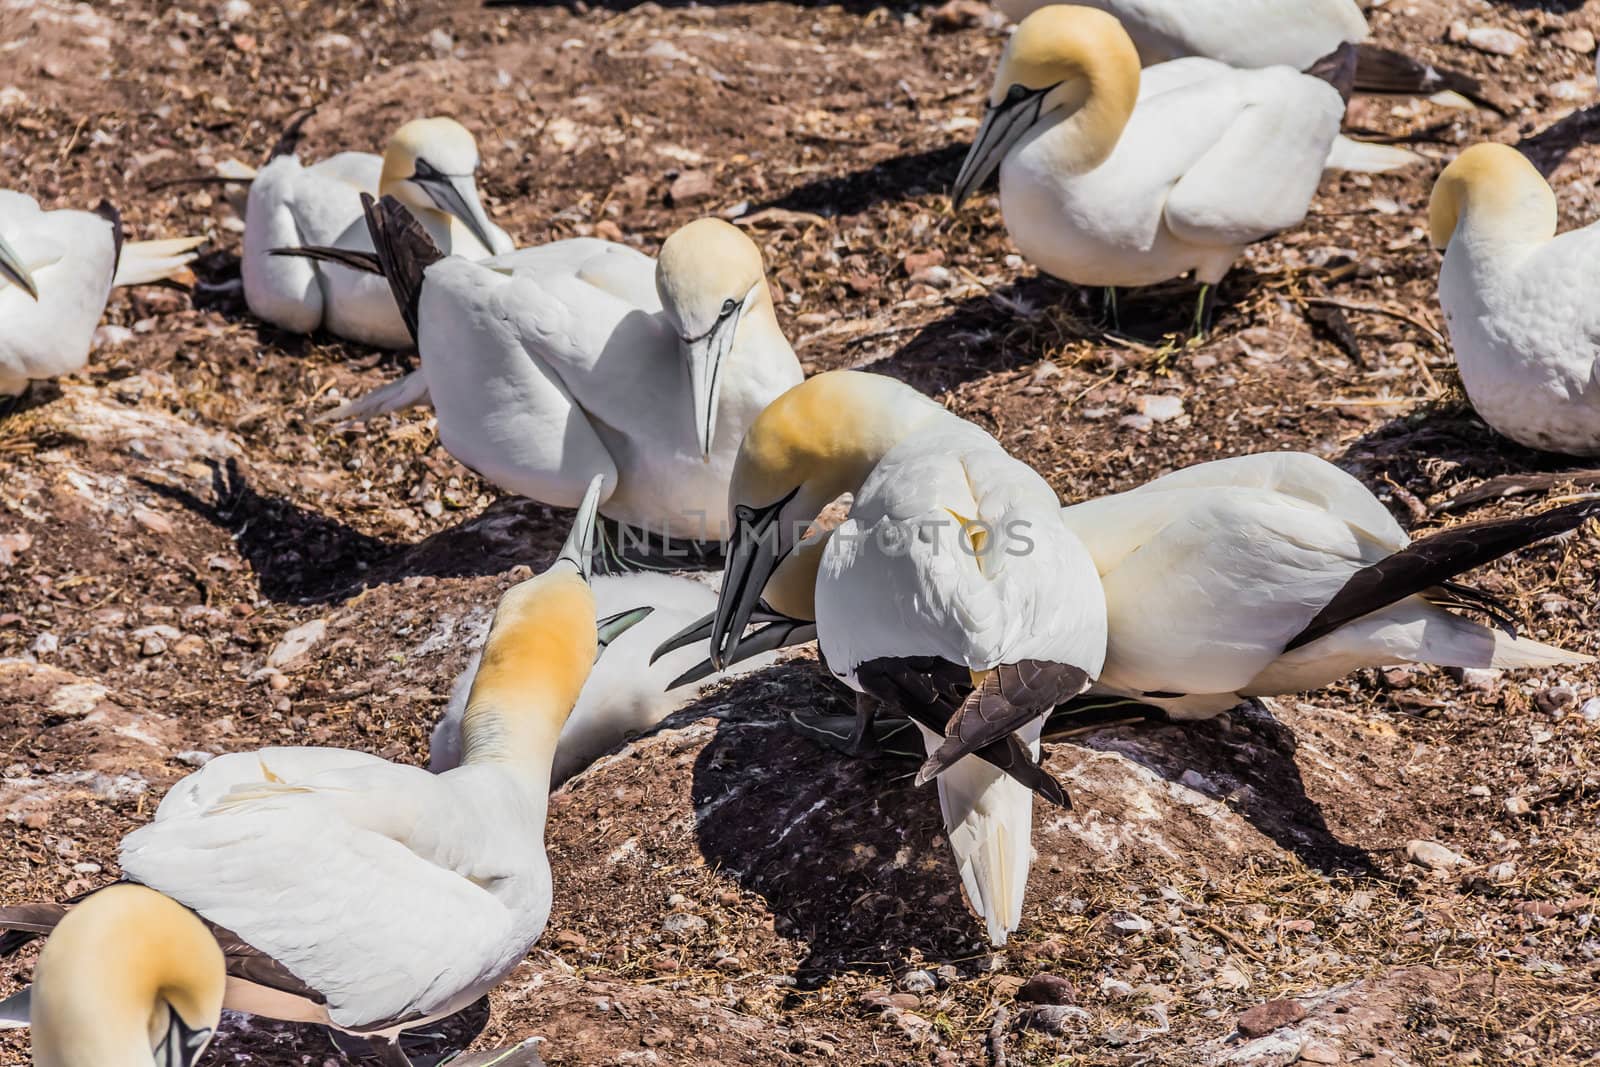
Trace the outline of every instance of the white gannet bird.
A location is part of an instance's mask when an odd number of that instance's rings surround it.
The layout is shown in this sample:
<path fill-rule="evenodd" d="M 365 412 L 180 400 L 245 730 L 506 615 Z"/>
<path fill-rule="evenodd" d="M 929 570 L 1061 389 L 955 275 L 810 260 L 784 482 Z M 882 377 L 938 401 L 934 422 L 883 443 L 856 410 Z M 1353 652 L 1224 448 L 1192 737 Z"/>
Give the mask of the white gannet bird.
<path fill-rule="evenodd" d="M 95 212 L 72 210 L 44 211 L 30 195 L 0 189 L 0 397 L 22 394 L 30 380 L 52 378 L 81 369 L 87 362 L 92 340 L 112 288 L 169 280 L 185 272 L 204 236 L 125 243 L 120 215 L 104 201 Z"/>
<path fill-rule="evenodd" d="M 421 369 L 389 386 L 384 404 L 354 403 L 364 414 L 430 397 L 437 414 L 440 441 L 452 455 L 500 488 L 558 506 L 571 506 L 594 473 L 605 475 L 602 514 L 652 535 L 695 541 L 721 541 L 729 480 L 740 438 L 759 411 L 804 376 L 775 315 L 760 249 L 741 230 L 716 218 L 693 221 L 667 237 L 656 261 L 626 246 L 585 237 L 478 262 L 441 254 L 407 216 L 405 207 L 387 198 L 368 210 L 380 264 L 408 321 L 416 325 Z M 302 248 L 290 253 L 351 259 L 339 250 Z"/>
<path fill-rule="evenodd" d="M 611 643 L 590 674 L 577 701 L 560 734 L 553 761 L 551 787 L 556 788 L 632 735 L 648 731 L 675 711 L 687 706 L 718 681 L 703 674 L 689 680 L 679 678 L 699 661 L 701 652 L 687 647 L 653 660 L 650 653 L 676 630 L 714 611 L 718 594 L 710 585 L 689 577 L 643 572 L 595 577 L 590 581 L 598 614 L 605 617 L 645 603 L 654 608 L 650 616 Z M 437 774 L 460 764 L 461 726 L 469 694 L 480 665 L 481 654 L 475 653 L 453 687 L 448 708 L 432 733 L 429 768 Z M 774 650 L 745 659 L 727 675 L 735 676 L 764 668 L 777 656 Z"/>
<path fill-rule="evenodd" d="M 362 214 L 360 194 L 392 195 L 412 211 L 440 249 L 474 259 L 513 251 L 512 240 L 486 217 L 475 182 L 480 156 L 472 134 L 449 117 L 409 121 L 393 134 L 382 156 L 346 151 L 307 167 L 290 151 L 271 159 L 252 179 L 247 204 L 241 270 L 246 301 L 254 315 L 295 333 L 312 333 L 320 327 L 346 339 L 387 348 L 405 347 L 412 339 L 386 285 L 364 273 L 296 258 L 271 256 L 273 248 L 312 245 L 370 252 L 372 247 Z"/>
<path fill-rule="evenodd" d="M 838 370 L 819 375 L 779 396 L 752 424 L 739 451 L 728 496 L 734 527 L 710 642 L 713 663 L 725 666 L 775 570 L 793 551 L 806 526 L 841 494 L 854 494 L 849 513 L 821 549 L 815 587 L 816 634 L 829 670 L 859 692 L 881 699 L 919 722 L 929 756 L 917 780 L 934 779 L 966 899 L 997 946 L 1019 925 L 1030 859 L 1033 790 L 1065 805 L 1065 792 L 1038 764 L 1040 729 L 1051 708 L 1080 693 L 1099 671 L 1104 654 L 1105 606 L 1091 558 L 1061 522 L 1055 494 L 1033 470 L 1010 456 L 985 432 L 892 378 Z M 862 708 L 858 741 L 870 726 L 871 708 Z"/>
<path fill-rule="evenodd" d="M 1131 491 L 1072 505 L 1061 516 L 1093 554 L 1105 591 L 1108 615 L 1108 654 L 1095 689 L 1138 699 L 1176 718 L 1207 718 L 1251 698 L 1318 689 L 1360 668 L 1409 663 L 1462 667 L 1543 667 L 1591 662 L 1590 658 L 1493 629 L 1451 612 L 1450 607 L 1478 610 L 1503 623 L 1507 618 L 1491 597 L 1453 581 L 1462 573 L 1600 515 L 1600 502 L 1584 502 L 1539 514 L 1456 526 L 1413 543 L 1383 505 L 1355 478 L 1309 453 L 1283 452 L 1224 459 L 1180 470 Z"/>
<path fill-rule="evenodd" d="M 544 834 L 552 759 L 562 727 L 604 645 L 648 612 L 646 607 L 598 622 L 587 581 L 600 484 L 593 480 L 561 554 L 547 571 L 506 591 L 498 606 L 462 721 L 462 765 L 441 775 L 346 749 L 275 747 L 220 756 L 172 787 L 151 823 L 124 837 L 120 857 L 125 876 L 176 899 L 221 931 L 228 957 L 227 1007 L 275 1018 L 317 1023 L 370 1039 L 387 1064 L 405 1065 L 398 1035 L 459 1011 L 496 986 L 518 965 L 545 927 L 553 894 Z"/>
<path fill-rule="evenodd" d="M 1092 555 L 1107 599 L 1107 657 L 1092 691 L 1160 710 L 1173 719 L 1208 718 L 1251 698 L 1315 690 L 1361 668 L 1410 663 L 1463 667 L 1528 668 L 1588 663 L 1591 658 L 1485 627 L 1446 608 L 1479 610 L 1504 625 L 1508 617 L 1490 597 L 1453 580 L 1467 571 L 1600 515 L 1600 502 L 1584 502 L 1533 515 L 1461 525 L 1413 542 L 1379 501 L 1355 478 L 1311 454 L 1282 451 L 1197 464 L 1126 492 L 1066 507 L 1061 517 Z M 1093 695 L 1079 702 L 1080 709 L 1113 706 Z M 830 729 L 806 729 L 807 734 L 827 741 Z M 1057 719 L 1083 714 L 1069 707 Z"/>
<path fill-rule="evenodd" d="M 1142 63 L 1147 66 L 1187 57 L 1209 58 L 1239 69 L 1284 66 L 1305 71 L 1346 44 L 1356 46 L 1355 90 L 1365 92 L 1427 94 L 1452 91 L 1474 100 L 1481 99 L 1481 85 L 1469 76 L 1432 65 L 1367 42 L 1369 28 L 1357 0 L 1080 0 L 1081 5 L 1110 13 L 1123 24 L 1138 49 Z M 1048 4 L 1049 0 L 997 0 L 996 7 L 1017 22 Z"/>
<path fill-rule="evenodd" d="M 1017 248 L 1040 269 L 1069 282 L 1096 287 L 1147 286 L 1193 271 L 1204 298 L 1249 244 L 1301 223 L 1309 207 L 1344 110 L 1343 98 L 1329 83 L 1286 67 L 1240 71 L 1206 59 L 1185 59 L 1152 67 L 1141 76 L 1134 44 L 1114 17 L 1089 8 L 1058 5 L 1041 8 L 1021 21 L 1003 51 L 981 125 L 951 192 L 955 208 L 998 166 L 1001 210 Z"/>
<path fill-rule="evenodd" d="M 1496 431 L 1529 448 L 1579 455 L 1600 455 L 1600 308 L 1590 294 L 1600 256 L 1600 222 L 1557 236 L 1557 201 L 1549 185 L 1527 158 L 1510 146 L 1488 143 L 1467 148 L 1438 178 L 1429 206 L 1433 244 L 1445 250 L 1439 280 L 1439 297 L 1464 388 L 1476 411 Z"/>
<path fill-rule="evenodd" d="M 35 965 L 33 986 L 0 1003 L 0 1026 L 30 1026 L 34 1067 L 190 1067 L 198 1062 L 218 1026 L 226 978 L 223 954 L 210 930 L 191 912 L 163 895 L 138 885 L 114 885 L 89 896 L 56 924 Z"/>

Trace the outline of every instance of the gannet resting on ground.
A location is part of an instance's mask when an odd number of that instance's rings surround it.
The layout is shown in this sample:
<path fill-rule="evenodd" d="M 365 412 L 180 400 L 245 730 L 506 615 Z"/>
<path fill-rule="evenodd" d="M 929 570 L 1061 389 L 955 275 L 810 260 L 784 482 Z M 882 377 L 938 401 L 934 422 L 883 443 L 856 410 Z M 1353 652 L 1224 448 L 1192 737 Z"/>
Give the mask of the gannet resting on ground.
<path fill-rule="evenodd" d="M 294 333 L 312 333 L 320 327 L 349 340 L 390 348 L 407 347 L 412 339 L 386 285 L 364 273 L 302 259 L 270 256 L 272 248 L 311 245 L 372 252 L 358 194 L 393 195 L 414 213 L 437 245 L 449 253 L 476 259 L 513 250 L 513 241 L 487 218 L 474 180 L 480 158 L 472 134 L 451 118 L 430 118 L 408 121 L 392 136 L 382 156 L 348 151 L 307 167 L 290 151 L 272 160 L 253 177 L 249 192 L 241 267 L 246 302 L 256 316 Z"/>
<path fill-rule="evenodd" d="M 759 248 L 737 228 L 718 219 L 697 219 L 669 236 L 655 261 L 626 246 L 586 237 L 479 262 L 440 255 L 397 203 L 387 198 L 369 212 L 382 267 L 409 322 L 417 325 L 421 370 L 388 388 L 412 398 L 426 391 L 436 409 L 441 443 L 453 456 L 502 489 L 559 506 L 570 506 L 596 472 L 606 476 L 601 513 L 652 535 L 695 541 L 721 541 L 733 458 L 746 428 L 766 405 L 803 376 L 776 318 Z M 297 253 L 327 256 L 329 250 L 312 248 Z"/>
<path fill-rule="evenodd" d="M 35 965 L 33 986 L 0 1003 L 0 1026 L 30 1026 L 34 1067 L 192 1067 L 200 1058 L 218 1026 L 226 981 L 223 955 L 210 931 L 194 914 L 173 901 L 140 885 L 115 885 L 92 894 L 56 924 Z"/>
<path fill-rule="evenodd" d="M 1067 507 L 1061 516 L 1090 552 L 1103 582 L 1108 616 L 1107 656 L 1093 692 L 1128 697 L 1178 718 L 1207 718 L 1252 697 L 1281 695 L 1319 688 L 1361 668 L 1413 663 L 1463 667 L 1544 667 L 1591 662 L 1589 657 L 1497 631 L 1445 610 L 1454 606 L 1504 617 L 1492 598 L 1453 581 L 1458 575 L 1537 541 L 1574 528 L 1600 511 L 1600 502 L 1581 503 L 1538 514 L 1453 527 L 1413 543 L 1383 505 L 1356 478 L 1307 453 L 1283 452 L 1239 457 L 1192 466 L 1133 490 Z M 1107 706 L 1090 696 L 1083 706 Z"/>
<path fill-rule="evenodd" d="M 223 755 L 172 787 L 150 824 L 125 837 L 120 856 L 124 875 L 176 899 L 227 933 L 229 976 L 226 1007 L 281 1019 L 319 1023 L 370 1039 L 388 1064 L 405 1065 L 397 1036 L 465 1008 L 508 976 L 545 928 L 553 889 L 543 839 L 552 759 L 560 731 L 600 650 L 650 609 L 598 621 L 587 580 L 600 486 L 594 479 L 559 558 L 547 571 L 508 590 L 499 603 L 463 719 L 464 756 L 460 767 L 439 775 L 349 750 L 281 747 Z"/>
<path fill-rule="evenodd" d="M 1009 233 L 1020 251 L 1040 269 L 1075 284 L 1102 287 L 1151 285 L 1193 271 L 1204 292 L 1220 281 L 1248 244 L 1299 224 L 1309 207 L 1345 106 L 1338 90 L 1323 80 L 1283 67 L 1239 71 L 1198 57 L 1157 65 L 1141 74 L 1133 44 L 1114 17 L 1088 8 L 1056 5 L 1040 9 L 1022 21 L 1005 47 L 979 130 L 950 194 L 955 208 L 998 166 L 1000 203 Z"/>
<path fill-rule="evenodd" d="M 653 605 L 651 616 L 611 643 L 592 671 L 573 710 L 562 729 L 554 757 L 551 784 L 554 789 L 632 735 L 647 731 L 677 710 L 688 705 L 720 679 L 676 682 L 675 678 L 699 661 L 701 650 L 686 648 L 652 661 L 649 654 L 671 634 L 715 609 L 717 594 L 711 586 L 691 578 L 649 573 L 594 577 L 591 582 L 598 615 L 604 616 L 643 604 Z M 433 730 L 429 766 L 436 774 L 458 765 L 460 757 L 460 728 L 468 694 L 479 667 L 480 654 L 475 654 L 454 685 L 447 711 Z M 730 676 L 757 671 L 773 661 L 775 651 L 743 660 Z"/>
<path fill-rule="evenodd" d="M 203 236 L 124 243 L 120 215 L 104 201 L 95 212 L 72 210 L 43 211 L 30 195 L 0 189 L 0 397 L 22 394 L 30 380 L 53 378 L 83 368 L 111 289 L 170 279 L 184 272 Z"/>
<path fill-rule="evenodd" d="M 1600 262 L 1600 222 L 1557 236 L 1557 202 L 1550 187 L 1528 159 L 1512 147 L 1490 143 L 1470 147 L 1442 172 L 1429 203 L 1432 240 L 1445 251 L 1439 281 L 1439 297 L 1464 387 L 1476 411 L 1497 431 L 1527 447 L 1577 455 L 1600 455 L 1600 305 L 1594 298 L 1596 267 Z"/>
<path fill-rule="evenodd" d="M 1192 56 L 1208 58 L 1239 68 L 1260 68 L 1281 65 L 1304 71 L 1345 44 L 1358 46 L 1354 88 L 1363 92 L 1421 94 L 1452 92 L 1481 101 L 1481 85 L 1470 77 L 1367 43 L 1368 25 L 1356 0 L 1080 0 L 1082 5 L 1110 13 L 1119 19 L 1136 45 L 1145 66 Z M 996 6 L 1016 22 L 1048 4 L 1048 0 L 997 0 Z"/>
<path fill-rule="evenodd" d="M 791 554 L 808 524 L 843 492 L 854 494 L 849 513 L 822 548 L 815 586 L 816 633 L 828 669 L 854 689 L 884 701 L 919 722 L 929 756 L 917 780 L 934 778 L 965 896 L 997 946 L 1018 926 L 1029 866 L 1033 790 L 1065 805 L 1065 792 L 1038 764 L 1040 727 L 1051 708 L 1081 692 L 1098 672 L 1105 652 L 1104 603 L 1091 558 L 1061 522 L 1055 494 L 1033 470 L 1008 455 L 991 436 L 903 384 L 877 375 L 840 371 L 819 375 L 783 394 L 753 422 L 738 453 L 728 500 L 735 524 L 710 642 L 712 660 L 724 667 L 776 568 Z M 870 727 L 870 708 L 863 708 L 858 738 Z"/>

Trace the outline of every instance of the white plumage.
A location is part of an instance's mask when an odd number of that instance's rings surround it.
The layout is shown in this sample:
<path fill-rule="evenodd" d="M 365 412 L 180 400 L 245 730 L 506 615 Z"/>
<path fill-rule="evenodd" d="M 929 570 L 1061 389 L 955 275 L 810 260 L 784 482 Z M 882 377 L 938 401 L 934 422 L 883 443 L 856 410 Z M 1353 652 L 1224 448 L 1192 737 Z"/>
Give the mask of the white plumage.
<path fill-rule="evenodd" d="M 577 703 L 562 729 L 554 758 L 551 783 L 555 788 L 631 736 L 647 731 L 724 679 L 760 670 L 775 660 L 776 652 L 744 660 L 720 678 L 710 677 L 669 689 L 670 682 L 703 658 L 699 648 L 687 645 L 650 662 L 651 652 L 671 635 L 713 611 L 717 597 L 714 587 L 695 578 L 646 573 L 595 577 L 591 582 L 598 616 L 605 617 L 643 604 L 654 607 L 652 614 L 609 645 L 588 678 Z M 429 767 L 435 774 L 459 765 L 461 719 L 481 655 L 476 653 L 455 683 L 447 709 L 432 733 Z"/>
<path fill-rule="evenodd" d="M 733 458 L 745 429 L 767 403 L 803 377 L 797 361 L 776 320 L 758 251 L 748 238 L 727 223 L 709 219 L 689 224 L 668 239 L 659 262 L 626 246 L 594 239 L 568 240 L 480 262 L 449 256 L 425 269 L 418 307 L 422 386 L 386 386 L 411 401 L 425 392 L 437 412 L 441 444 L 457 459 L 503 489 L 559 506 L 572 506 L 594 474 L 605 476 L 601 513 L 656 537 L 720 541 Z M 339 412 L 386 410 L 363 397 Z"/>
<path fill-rule="evenodd" d="M 1061 524 L 1056 494 L 1032 469 L 1009 456 L 989 434 L 952 415 L 944 415 L 911 432 L 885 455 L 859 489 L 849 514 L 824 549 L 815 588 L 819 650 L 832 673 L 860 691 L 855 671 L 862 663 L 885 657 L 933 656 L 980 673 L 1004 663 L 1033 660 L 1074 665 L 1095 676 L 1105 656 L 1105 604 L 1092 560 L 1082 544 Z M 973 754 L 959 760 L 936 779 L 944 819 L 967 901 L 983 919 L 991 942 L 1000 946 L 1020 923 L 1031 855 L 1032 790 Z M 1036 759 L 1042 716 L 1018 731 Z M 919 725 L 930 756 L 945 738 Z"/>
<path fill-rule="evenodd" d="M 1360 569 L 1404 549 L 1411 541 L 1380 502 L 1354 478 L 1310 454 L 1286 452 L 1241 457 L 1188 467 L 1131 491 L 1067 507 L 1061 516 L 1093 555 L 1105 589 L 1109 633 L 1106 661 L 1096 688 L 1137 698 L 1181 717 L 1208 717 L 1248 698 L 1317 689 L 1361 667 L 1408 662 L 1467 667 L 1543 666 L 1587 662 L 1588 658 L 1522 638 L 1512 638 L 1413 595 L 1287 653 L 1284 649 Z"/>
<path fill-rule="evenodd" d="M 1439 278 L 1439 297 L 1464 388 L 1478 413 L 1497 431 L 1528 447 L 1578 455 L 1600 455 L 1600 303 L 1595 300 L 1596 265 L 1600 263 L 1600 222 L 1558 235 L 1555 199 L 1543 177 L 1523 155 L 1507 145 L 1487 144 L 1470 148 L 1444 171 L 1436 185 L 1432 207 L 1434 241 L 1446 248 Z"/>
<path fill-rule="evenodd" d="M 21 393 L 31 379 L 50 379 L 80 369 L 87 361 L 93 336 L 113 286 L 142 284 L 176 275 L 195 257 L 188 251 L 204 241 L 201 237 L 123 244 L 119 263 L 116 226 L 109 217 L 77 210 L 44 211 L 30 195 L 0 189 L 0 238 L 6 249 L 0 252 L 0 397 Z M 37 296 L 24 289 L 23 279 L 30 279 Z"/>
<path fill-rule="evenodd" d="M 360 194 L 391 193 L 408 205 L 443 250 L 476 259 L 513 250 L 513 242 L 483 211 L 473 177 L 480 162 L 472 135 L 451 119 L 422 119 L 406 124 L 394 135 L 382 156 L 348 151 L 308 166 L 291 153 L 275 157 L 251 180 L 241 270 L 246 301 L 256 316 L 295 333 L 310 333 L 322 327 L 339 337 L 387 348 L 407 347 L 412 340 L 385 281 L 369 274 L 302 258 L 271 255 L 273 249 L 318 246 L 370 252 L 373 247 L 363 218 Z"/>

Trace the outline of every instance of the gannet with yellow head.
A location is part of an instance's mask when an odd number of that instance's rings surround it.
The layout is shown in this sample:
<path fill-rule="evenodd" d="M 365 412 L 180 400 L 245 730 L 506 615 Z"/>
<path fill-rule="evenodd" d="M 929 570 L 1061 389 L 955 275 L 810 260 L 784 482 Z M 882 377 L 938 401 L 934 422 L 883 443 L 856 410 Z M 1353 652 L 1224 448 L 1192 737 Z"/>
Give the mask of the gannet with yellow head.
<path fill-rule="evenodd" d="M 125 875 L 173 898 L 239 939 L 228 946 L 227 1007 L 281 1019 L 314 1022 L 371 1038 L 389 1063 L 403 1063 L 397 1036 L 466 1007 L 508 976 L 543 931 L 551 908 L 552 880 L 543 840 L 552 761 L 559 736 L 594 662 L 609 641 L 649 613 L 645 607 L 597 621 L 588 579 L 601 481 L 595 478 L 560 555 L 547 571 L 507 590 L 498 606 L 462 720 L 463 759 L 459 767 L 439 775 L 350 750 L 280 747 L 223 755 L 177 784 L 164 798 L 153 822 L 124 838 L 120 858 Z"/>
<path fill-rule="evenodd" d="M 1083 286 L 1146 286 L 1191 272 L 1204 287 L 1216 285 L 1248 244 L 1299 224 L 1306 214 L 1343 114 L 1344 102 L 1337 88 L 1286 66 L 1242 71 L 1202 58 L 1178 60 L 1140 72 L 1138 52 L 1125 30 L 1111 14 L 1084 7 L 1052 4 L 1025 17 L 1003 50 L 980 128 L 951 191 L 956 209 L 998 167 L 1001 209 L 1013 241 L 1030 261 L 1052 275 Z"/>
<path fill-rule="evenodd" d="M 437 413 L 441 442 L 457 459 L 505 490 L 564 507 L 574 503 L 594 472 L 605 476 L 601 514 L 657 538 L 719 542 L 734 456 L 747 426 L 768 403 L 803 377 L 776 317 L 760 251 L 746 234 L 720 219 L 700 219 L 669 235 L 656 261 L 626 245 L 589 238 L 571 239 L 481 261 L 446 255 L 406 220 L 404 207 L 388 199 L 372 207 L 372 219 L 389 279 L 416 328 L 421 369 L 386 388 L 376 404 L 360 399 L 334 413 L 367 415 L 390 408 L 389 397 L 429 396 Z"/>
<path fill-rule="evenodd" d="M 738 453 L 729 493 L 732 529 L 723 584 L 710 634 L 711 660 L 721 667 L 740 654 L 738 640 L 765 594 L 793 612 L 808 609 L 803 590 L 768 586 L 819 513 L 843 493 L 854 496 L 848 513 L 817 554 L 813 594 L 818 644 L 830 671 L 852 687 L 892 706 L 919 722 L 929 755 L 918 780 L 934 778 L 966 898 L 997 945 L 1018 925 L 1029 866 L 1033 790 L 1065 804 L 1065 792 L 1038 764 L 1040 727 L 1052 706 L 1080 693 L 1100 670 L 1105 646 L 1105 604 L 1091 558 L 1061 522 L 1056 495 L 1036 473 L 1007 454 L 994 438 L 898 381 L 871 374 L 838 370 L 817 376 L 779 396 L 752 424 Z M 863 741 L 870 723 L 864 714 L 856 740 Z"/>
<path fill-rule="evenodd" d="M 1527 447 L 1576 455 L 1600 455 L 1600 310 L 1591 293 L 1595 263 L 1600 260 L 1600 222 L 1558 235 L 1557 202 L 1550 186 L 1527 158 L 1511 146 L 1489 143 L 1470 147 L 1444 170 L 1434 187 L 1429 210 L 1433 244 L 1444 251 L 1438 294 L 1464 388 L 1478 414 L 1498 432 Z"/>
<path fill-rule="evenodd" d="M 56 924 L 35 965 L 33 986 L 0 1004 L 0 1026 L 10 1021 L 30 1026 L 34 1067 L 194 1067 L 210 1042 L 219 1022 L 226 978 L 223 954 L 211 932 L 190 910 L 143 886 L 119 883 L 89 896 Z"/>
<path fill-rule="evenodd" d="M 410 345 L 410 335 L 383 281 L 345 267 L 271 255 L 272 249 L 308 245 L 371 253 L 372 246 L 362 215 L 360 194 L 391 195 L 410 209 L 438 246 L 447 253 L 477 259 L 513 251 L 513 241 L 487 217 L 475 180 L 481 158 L 470 131 L 451 118 L 435 117 L 408 121 L 392 135 L 382 156 L 348 151 L 307 167 L 292 152 L 277 156 L 256 174 L 250 185 L 241 269 L 246 299 L 254 315 L 295 333 L 310 333 L 320 328 L 347 339 L 388 348 Z"/>
<path fill-rule="evenodd" d="M 31 196 L 0 189 L 0 398 L 22 394 L 30 380 L 50 379 L 79 370 L 87 363 L 93 338 L 112 288 L 189 277 L 188 266 L 204 237 L 126 242 L 119 212 L 105 201 L 93 212 L 74 210 L 44 211 Z"/>

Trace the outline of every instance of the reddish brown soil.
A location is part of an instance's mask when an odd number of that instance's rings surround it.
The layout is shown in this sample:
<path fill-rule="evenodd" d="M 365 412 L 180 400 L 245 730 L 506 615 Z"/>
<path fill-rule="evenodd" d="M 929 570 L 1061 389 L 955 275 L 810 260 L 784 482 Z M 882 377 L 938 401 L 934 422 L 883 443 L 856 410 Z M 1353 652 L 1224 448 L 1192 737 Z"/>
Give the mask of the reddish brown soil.
<path fill-rule="evenodd" d="M 1272 448 L 1306 448 L 1354 471 L 1417 530 L 1436 524 L 1426 505 L 1487 476 L 1563 465 L 1507 444 L 1470 415 L 1454 389 L 1424 225 L 1433 166 L 1386 178 L 1328 177 L 1306 227 L 1255 247 L 1227 282 L 1211 339 L 1182 344 L 1194 294 L 1181 284 L 1123 298 L 1121 340 L 1102 329 L 1098 298 L 1038 277 L 1011 253 L 992 198 L 953 218 L 944 199 L 1004 35 L 991 25 L 936 32 L 929 11 L 861 5 L 483 9 L 439 0 L 261 1 L 235 25 L 220 24 L 221 3 L 13 1 L 0 7 L 0 93 L 5 181 L 55 207 L 117 201 L 136 238 L 202 231 L 214 237 L 194 294 L 148 289 L 116 294 L 106 318 L 134 333 L 0 423 L 1 901 L 62 897 L 114 876 L 117 842 L 191 766 L 182 755 L 288 742 L 353 746 L 416 763 L 465 654 L 455 627 L 555 549 L 565 517 L 495 493 L 441 450 L 426 412 L 347 429 L 312 424 L 314 413 L 399 374 L 396 358 L 261 327 L 245 314 L 237 286 L 238 234 L 220 189 L 147 187 L 233 157 L 256 162 L 297 107 L 318 104 L 302 153 L 376 147 L 403 117 L 448 111 L 479 131 L 490 210 L 521 244 L 614 229 L 646 250 L 698 213 L 737 215 L 765 249 L 787 330 L 809 370 L 865 364 L 945 397 L 1073 497 L 1124 488 L 1196 460 Z M 960 901 L 933 798 L 895 764 L 846 762 L 787 731 L 785 712 L 843 699 L 805 657 L 722 690 L 575 780 L 553 799 L 549 837 L 557 899 L 547 937 L 493 1000 L 477 1049 L 542 1034 L 551 1064 L 627 1063 L 1575 1064 L 1600 1062 L 1596 731 L 1575 709 L 1600 690 L 1593 669 L 1468 684 L 1440 670 L 1368 672 L 1327 690 L 1195 728 L 1107 730 L 1051 753 L 1077 807 L 1037 814 L 1035 868 L 1022 929 L 1003 953 L 988 952 Z M 1357 100 L 1352 125 L 1402 136 L 1439 161 L 1477 139 L 1534 140 L 1570 226 L 1600 216 L 1600 149 L 1579 143 L 1596 129 L 1593 62 L 1570 31 L 1600 29 L 1595 5 L 1413 0 L 1374 13 L 1378 39 L 1482 76 L 1506 100 L 1507 117 L 1406 100 Z M 1592 529 L 1488 568 L 1473 579 L 1513 603 L 1533 636 L 1594 653 L 1598 544 Z M 210 1060 L 283 1067 L 338 1059 L 320 1031 L 231 1019 Z M 1446 41 L 1452 20 L 1514 28 L 1533 44 L 1508 60 Z M 285 631 L 321 619 L 327 635 L 300 663 L 261 672 Z M 1469 865 L 1440 875 L 1406 861 L 1409 840 L 1442 841 Z M 911 283 L 904 258 L 940 250 L 954 280 L 945 290 Z M 1157 393 L 1181 396 L 1184 414 L 1153 426 L 1124 418 Z M 1245 1010 L 1276 999 L 1281 1028 L 1252 1040 L 1234 1030 Z M 666 190 L 686 170 L 715 178 L 709 200 L 669 205 Z M 1065 1008 L 1019 1000 L 1019 986 L 1052 974 Z M 1333 301 L 1354 346 L 1312 319 Z M 25 1061 L 26 1036 L 0 1038 L 0 1063 Z M 31 952 L 6 967 L 3 993 L 29 976 Z"/>

